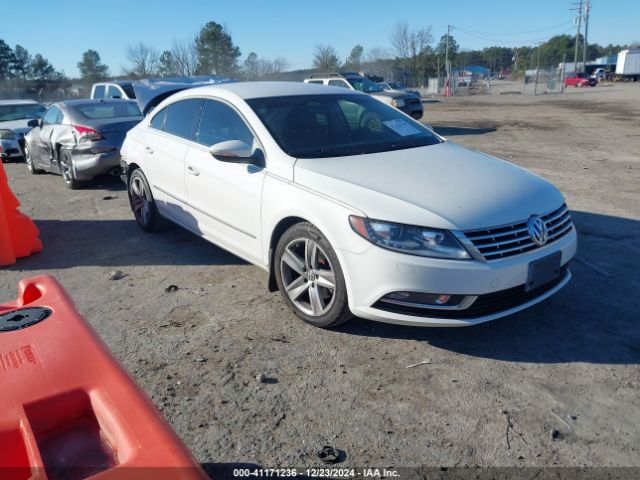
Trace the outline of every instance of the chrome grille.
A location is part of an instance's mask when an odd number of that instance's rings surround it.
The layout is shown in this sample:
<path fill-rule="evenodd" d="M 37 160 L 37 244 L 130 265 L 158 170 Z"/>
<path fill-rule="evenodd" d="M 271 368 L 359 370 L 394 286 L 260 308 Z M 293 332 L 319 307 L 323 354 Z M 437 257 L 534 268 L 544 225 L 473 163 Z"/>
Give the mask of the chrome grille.
<path fill-rule="evenodd" d="M 531 239 L 527 226 L 527 220 L 513 224 L 485 229 L 472 230 L 463 232 L 469 241 L 470 240 L 485 260 L 494 260 L 516 255 L 539 248 Z M 547 226 L 548 236 L 547 244 L 559 239 L 571 231 L 573 227 L 568 208 L 564 203 L 560 208 L 541 217 Z"/>

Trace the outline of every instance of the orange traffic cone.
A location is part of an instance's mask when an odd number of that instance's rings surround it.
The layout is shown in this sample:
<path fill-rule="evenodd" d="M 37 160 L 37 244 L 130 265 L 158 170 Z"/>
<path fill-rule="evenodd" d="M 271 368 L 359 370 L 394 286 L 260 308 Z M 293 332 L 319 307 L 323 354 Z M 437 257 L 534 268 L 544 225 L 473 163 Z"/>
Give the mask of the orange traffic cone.
<path fill-rule="evenodd" d="M 10 265 L 16 262 L 17 258 L 25 257 L 42 250 L 42 244 L 38 237 L 39 231 L 31 219 L 17 210 L 20 205 L 18 200 L 10 189 L 4 167 L 0 163 L 0 266 Z"/>

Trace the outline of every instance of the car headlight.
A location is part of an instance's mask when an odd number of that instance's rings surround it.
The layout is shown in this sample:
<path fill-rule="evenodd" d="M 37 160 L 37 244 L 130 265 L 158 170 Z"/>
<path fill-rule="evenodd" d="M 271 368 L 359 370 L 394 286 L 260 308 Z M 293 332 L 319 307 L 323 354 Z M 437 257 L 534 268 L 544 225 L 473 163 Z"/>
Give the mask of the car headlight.
<path fill-rule="evenodd" d="M 405 103 L 403 99 L 399 98 L 397 99 L 392 99 L 391 105 L 392 104 L 394 107 L 399 108 L 404 107 L 405 105 Z"/>
<path fill-rule="evenodd" d="M 16 137 L 15 132 L 11 131 L 13 130 L 4 129 L 0 129 L 0 139 L 5 140 L 15 140 Z"/>
<path fill-rule="evenodd" d="M 472 259 L 470 255 L 452 234 L 446 230 L 399 224 L 369 219 L 352 215 L 348 218 L 354 231 L 367 240 L 383 248 L 407 254 L 428 257 L 464 260 Z"/>

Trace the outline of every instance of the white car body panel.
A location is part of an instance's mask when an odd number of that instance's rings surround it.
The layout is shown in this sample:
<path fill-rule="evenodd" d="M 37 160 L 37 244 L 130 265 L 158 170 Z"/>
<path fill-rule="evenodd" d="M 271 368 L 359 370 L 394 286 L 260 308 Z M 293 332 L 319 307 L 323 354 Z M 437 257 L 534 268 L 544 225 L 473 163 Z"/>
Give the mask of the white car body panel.
<path fill-rule="evenodd" d="M 522 205 L 526 204 L 530 214 L 542 214 L 553 210 L 563 203 L 561 193 L 548 182 L 517 166 L 480 153 L 470 151 L 448 141 L 438 145 L 349 157 L 298 160 L 295 169 L 295 182 L 322 191 L 364 210 L 370 218 L 438 228 L 462 230 L 507 224 L 522 220 Z"/>
<path fill-rule="evenodd" d="M 352 215 L 414 225 L 458 231 L 485 228 L 525 221 L 533 214 L 544 215 L 559 208 L 564 202 L 563 196 L 554 186 L 528 171 L 504 161 L 460 147 L 448 141 L 437 145 L 349 157 L 294 159 L 282 150 L 244 99 L 284 95 L 344 93 L 344 89 L 309 84 L 261 82 L 228 84 L 182 91 L 162 101 L 147 118 L 130 131 L 122 149 L 123 160 L 141 167 L 149 182 L 161 213 L 178 224 L 269 271 L 273 232 L 281 221 L 294 217 L 313 223 L 326 237 L 335 250 L 344 274 L 350 309 L 356 315 L 373 320 L 410 325 L 463 326 L 494 319 L 525 308 L 553 294 L 569 281 L 570 273 L 549 291 L 523 304 L 495 314 L 465 320 L 434 318 L 382 311 L 371 306 L 387 293 L 399 291 L 481 295 L 522 285 L 527 281 L 529 263 L 555 252 L 561 252 L 561 264 L 566 265 L 576 253 L 577 240 L 575 230 L 553 242 L 529 252 L 494 261 L 440 259 L 415 256 L 383 249 L 353 232 L 348 219 Z M 250 126 L 265 155 L 265 167 L 215 160 L 205 146 L 152 129 L 149 124 L 154 114 L 173 101 L 192 97 L 217 99 L 231 104 Z"/>

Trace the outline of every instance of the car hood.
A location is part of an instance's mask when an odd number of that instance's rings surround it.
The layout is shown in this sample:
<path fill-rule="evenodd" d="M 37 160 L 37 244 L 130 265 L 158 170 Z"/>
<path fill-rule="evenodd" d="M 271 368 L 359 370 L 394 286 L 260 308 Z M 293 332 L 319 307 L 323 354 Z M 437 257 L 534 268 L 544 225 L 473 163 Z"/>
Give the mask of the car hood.
<path fill-rule="evenodd" d="M 8 121 L 0 122 L 0 129 L 6 129 L 14 131 L 16 133 L 20 133 L 25 134 L 32 129 L 26 124 L 33 119 L 29 118 L 30 119 L 25 119 Z"/>
<path fill-rule="evenodd" d="M 394 99 L 403 98 L 407 98 L 411 97 L 405 92 L 398 91 L 395 91 L 390 91 L 372 92 L 371 95 L 378 96 L 382 96 L 389 97 Z"/>
<path fill-rule="evenodd" d="M 466 230 L 490 227 L 526 220 L 533 214 L 543 214 L 558 208 L 564 201 L 562 194 L 552 184 L 530 172 L 508 162 L 477 152 L 465 149 L 447 140 L 440 144 L 397 151 L 345 157 L 306 159 L 297 159 L 294 169 L 294 182 L 349 205 L 371 218 L 445 229 Z"/>

